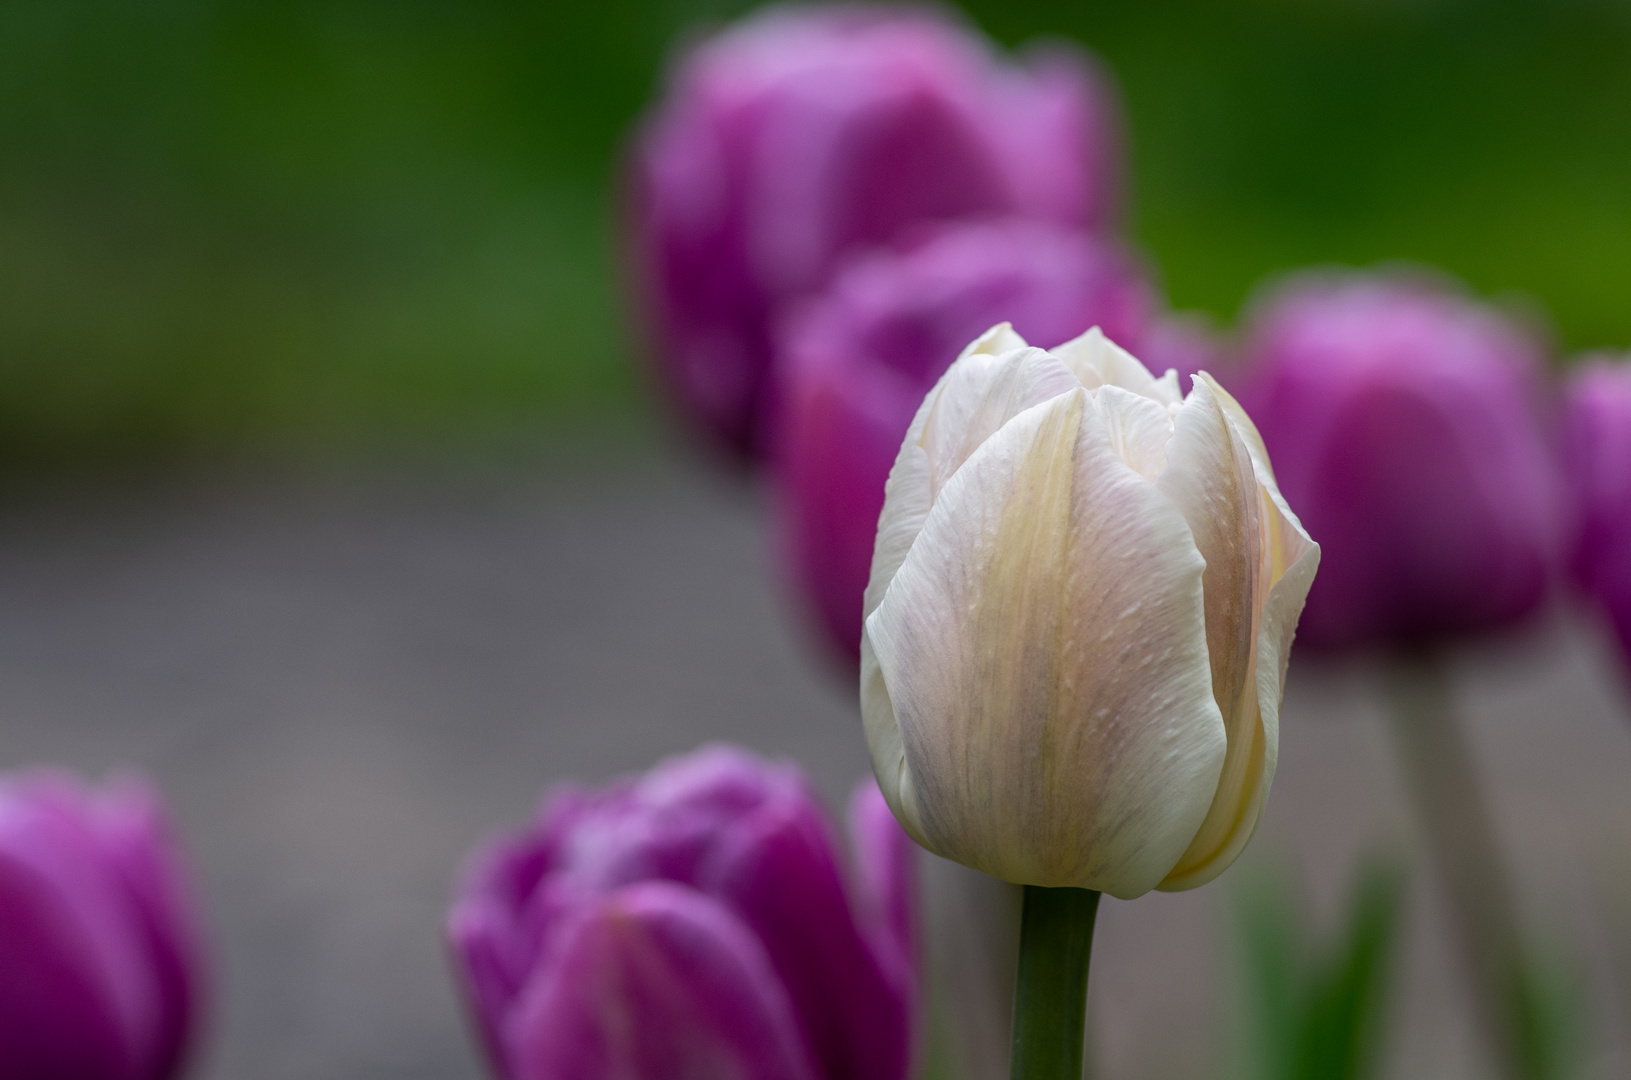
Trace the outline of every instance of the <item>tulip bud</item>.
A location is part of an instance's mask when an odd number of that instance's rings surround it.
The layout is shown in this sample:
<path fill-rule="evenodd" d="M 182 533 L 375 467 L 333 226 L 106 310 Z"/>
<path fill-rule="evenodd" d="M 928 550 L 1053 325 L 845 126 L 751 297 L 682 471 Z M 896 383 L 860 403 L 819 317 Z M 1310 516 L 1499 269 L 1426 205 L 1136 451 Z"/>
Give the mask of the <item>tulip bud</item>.
<path fill-rule="evenodd" d="M 1005 317 L 1029 338 L 1064 341 L 1096 325 L 1120 340 L 1136 340 L 1149 322 L 1156 298 L 1139 265 L 1117 245 L 1043 223 L 1011 221 L 944 226 L 904 253 L 878 253 L 858 259 L 839 274 L 828 293 L 790 322 L 784 339 L 782 407 L 774 426 L 778 513 L 786 575 L 835 654 L 854 664 L 858 659 L 863 599 L 887 476 L 914 411 L 968 341 Z"/>
<path fill-rule="evenodd" d="M 1302 626 L 1305 641 L 1327 647 L 1416 643 L 1508 625 L 1534 614 L 1544 601 L 1561 539 L 1558 479 L 1536 415 L 1537 381 L 1545 357 L 1533 339 L 1507 318 L 1435 281 L 1397 274 L 1325 273 L 1296 277 L 1266 297 L 1250 318 L 1242 399 L 1275 459 L 1282 490 L 1325 546 L 1324 569 L 1310 594 Z"/>
<path fill-rule="evenodd" d="M 926 397 L 913 420 L 892 470 L 878 527 L 861 650 L 861 701 L 874 770 L 888 804 L 910 834 L 930 850 L 1010 882 L 1100 890 L 1122 898 L 1198 886 L 1224 871 L 1248 841 L 1262 812 L 1276 761 L 1279 704 L 1289 648 L 1319 553 L 1281 497 L 1254 426 L 1233 399 L 1205 373 L 1184 398 L 1171 371 L 1160 380 L 1096 330 L 1050 352 L 1033 349 L 1003 324 L 972 344 Z"/>
<path fill-rule="evenodd" d="M 982 37 L 934 9 L 834 5 L 772 8 L 706 41 L 683 57 L 669 78 L 666 96 L 637 139 L 631 162 L 630 234 L 634 267 L 666 380 L 682 407 L 710 434 L 742 454 L 757 454 L 772 353 L 772 318 L 786 300 L 821 289 L 840 257 L 854 248 L 891 244 L 914 225 L 942 220 L 1015 214 L 1095 229 L 1114 217 L 1121 163 L 1113 97 L 1085 57 L 1060 45 L 1032 54 L 1022 67 L 999 62 Z"/>
<path fill-rule="evenodd" d="M 1605 614 L 1627 657 L 1631 661 L 1631 364 L 1597 356 L 1580 365 L 1569 381 L 1566 400 L 1565 471 L 1573 483 L 1578 515 L 1571 569 L 1578 585 Z"/>
<path fill-rule="evenodd" d="M 855 795 L 851 813 L 856 872 L 847 883 L 818 801 L 795 765 L 773 764 L 733 748 L 713 747 L 666 761 L 647 774 L 599 790 L 563 789 L 547 802 L 534 826 L 495 842 L 472 863 L 451 913 L 448 932 L 469 998 L 498 1073 L 508 1080 L 654 1080 L 684 1076 L 733 1076 L 753 1080 L 903 1080 L 910 1060 L 914 984 L 910 846 L 870 781 Z"/>
<path fill-rule="evenodd" d="M 43 771 L 0 777 L 0 1075 L 12 1080 L 167 1080 L 176 1076 L 196 1032 L 201 1009 L 203 947 L 196 915 L 158 794 L 143 781 L 126 777 L 95 793 L 67 774 Z"/>

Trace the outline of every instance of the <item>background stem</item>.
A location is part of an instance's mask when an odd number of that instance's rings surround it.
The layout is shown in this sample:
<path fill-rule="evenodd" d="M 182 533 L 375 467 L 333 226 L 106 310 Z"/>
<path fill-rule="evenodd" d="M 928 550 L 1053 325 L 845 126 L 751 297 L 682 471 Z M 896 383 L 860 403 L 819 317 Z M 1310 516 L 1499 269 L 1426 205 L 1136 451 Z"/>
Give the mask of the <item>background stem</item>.
<path fill-rule="evenodd" d="M 1025 886 L 1014 1012 L 1011 1080 L 1082 1080 L 1086 994 L 1093 933 L 1100 892 L 1084 889 Z"/>
<path fill-rule="evenodd" d="M 1496 838 L 1480 789 L 1470 750 L 1454 717 L 1447 673 L 1439 656 L 1415 655 L 1394 662 L 1390 676 L 1392 726 L 1408 790 L 1426 834 L 1452 914 L 1463 960 L 1471 980 L 1479 1013 L 1504 1075 L 1513 1080 L 1542 1080 L 1552 1073 L 1548 1042 L 1524 958 L 1515 910 L 1500 863 Z"/>

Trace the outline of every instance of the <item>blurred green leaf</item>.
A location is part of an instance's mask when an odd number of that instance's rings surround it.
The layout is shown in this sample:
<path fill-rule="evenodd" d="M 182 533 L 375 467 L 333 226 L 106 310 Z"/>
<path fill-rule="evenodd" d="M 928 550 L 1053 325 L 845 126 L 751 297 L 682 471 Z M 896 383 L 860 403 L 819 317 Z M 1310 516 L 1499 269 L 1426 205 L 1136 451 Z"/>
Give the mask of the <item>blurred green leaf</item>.
<path fill-rule="evenodd" d="M 1312 935 L 1290 889 L 1281 880 L 1265 878 L 1247 889 L 1236 907 L 1245 1010 L 1249 1018 L 1251 1055 L 1244 1072 L 1255 1080 L 1361 1080 L 1375 1075 L 1383 1042 L 1392 964 L 1401 920 L 1402 874 L 1390 863 L 1374 861 L 1363 866 L 1356 879 L 1345 927 L 1328 943 Z"/>
<path fill-rule="evenodd" d="M 1532 1075 L 1550 1080 L 1572 1080 L 1585 1074 L 1588 1004 L 1583 983 L 1572 966 L 1558 961 L 1555 953 L 1528 956 L 1521 991 L 1526 998 L 1522 1014 L 1528 1019 L 1529 1029 L 1525 1041 L 1533 1056 Z"/>

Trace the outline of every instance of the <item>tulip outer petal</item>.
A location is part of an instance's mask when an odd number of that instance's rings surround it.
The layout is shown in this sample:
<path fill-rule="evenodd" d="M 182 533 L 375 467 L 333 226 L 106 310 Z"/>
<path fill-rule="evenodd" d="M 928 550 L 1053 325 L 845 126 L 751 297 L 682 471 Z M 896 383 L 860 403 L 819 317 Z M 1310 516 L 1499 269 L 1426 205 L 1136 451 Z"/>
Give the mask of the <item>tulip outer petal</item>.
<path fill-rule="evenodd" d="M 1256 614 L 1245 681 L 1228 675 L 1225 695 L 1239 694 L 1230 729 L 1230 751 L 1214 805 L 1182 860 L 1158 887 L 1164 891 L 1182 891 L 1208 883 L 1228 868 L 1250 840 L 1259 824 L 1277 762 L 1279 709 L 1295 626 L 1319 562 L 1319 550 L 1280 496 L 1262 440 L 1244 411 L 1211 376 L 1201 373 L 1185 409 L 1205 408 L 1208 420 L 1195 426 L 1218 433 L 1217 421 L 1226 423 L 1228 443 L 1249 471 L 1247 492 L 1256 505 L 1248 516 L 1256 533 L 1251 548 L 1256 563 L 1250 593 Z"/>
<path fill-rule="evenodd" d="M 509 1020 L 508 1034 L 512 1080 L 748 1080 L 820 1080 L 794 1017 L 793 1007 L 754 934 L 724 906 L 693 889 L 663 881 L 645 881 L 610 893 L 571 927 L 557 954 L 540 969 Z"/>

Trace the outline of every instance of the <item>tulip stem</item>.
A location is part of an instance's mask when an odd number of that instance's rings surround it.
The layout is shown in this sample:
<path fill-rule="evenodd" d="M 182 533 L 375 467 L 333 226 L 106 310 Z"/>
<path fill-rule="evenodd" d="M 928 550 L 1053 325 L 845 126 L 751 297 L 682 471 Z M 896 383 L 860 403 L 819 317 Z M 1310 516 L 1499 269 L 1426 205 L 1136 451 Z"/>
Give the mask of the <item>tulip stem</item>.
<path fill-rule="evenodd" d="M 1093 933 L 1100 892 L 1070 887 L 1052 888 L 1027 885 L 1024 892 L 1018 971 L 1014 1008 L 1011 1080 L 1082 1080 L 1086 995 Z"/>
<path fill-rule="evenodd" d="M 1480 1016 L 1508 1080 L 1544 1080 L 1554 1072 L 1551 1049 L 1530 972 L 1525 963 L 1515 910 L 1500 861 L 1495 832 L 1482 797 L 1472 754 L 1454 714 L 1448 677 L 1441 658 L 1409 655 L 1392 665 L 1391 679 L 1393 729 L 1406 784 L 1428 841 L 1451 910 Z"/>

